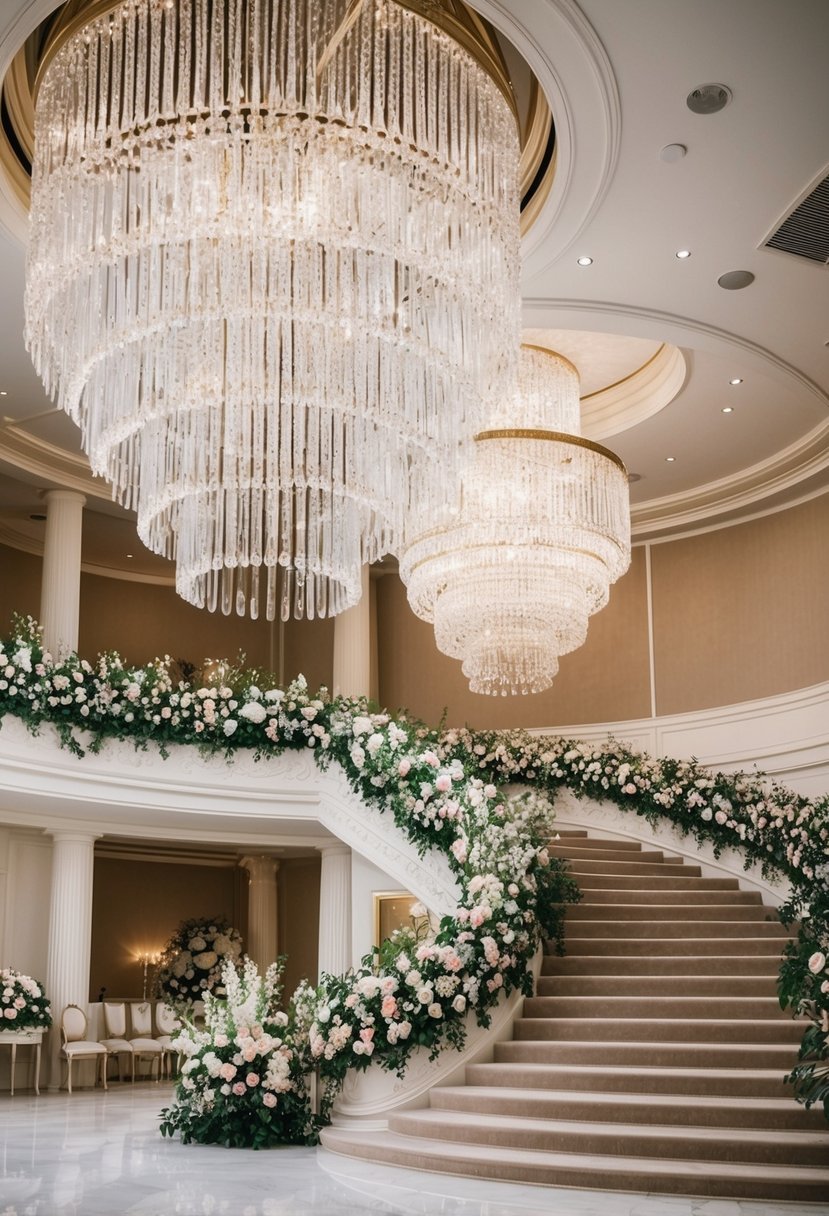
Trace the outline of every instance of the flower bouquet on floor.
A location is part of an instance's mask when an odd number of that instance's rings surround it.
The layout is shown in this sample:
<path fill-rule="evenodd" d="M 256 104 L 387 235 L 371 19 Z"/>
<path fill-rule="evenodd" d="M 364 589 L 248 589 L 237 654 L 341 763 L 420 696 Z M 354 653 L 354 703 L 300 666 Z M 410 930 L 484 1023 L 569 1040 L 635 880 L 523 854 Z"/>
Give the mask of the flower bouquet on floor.
<path fill-rule="evenodd" d="M 35 980 L 11 968 L 5 968 L 0 971 L 0 1031 L 9 1031 L 47 1029 L 52 1023 L 50 1005 L 41 984 Z"/>
<path fill-rule="evenodd" d="M 179 1009 L 205 999 L 206 994 L 225 995 L 222 975 L 227 963 L 234 967 L 242 954 L 242 935 L 224 919 L 216 918 L 209 921 L 194 919 L 183 922 L 164 948 L 154 979 L 154 990 L 157 996 Z"/>
<path fill-rule="evenodd" d="M 225 964 L 222 977 L 225 999 L 208 993 L 205 997 L 205 1023 L 202 1029 L 185 1017 L 184 1027 L 172 1046 L 186 1055 L 173 1103 L 161 1113 L 161 1133 L 170 1137 L 179 1131 L 183 1143 L 192 1142 L 258 1149 L 282 1143 L 316 1143 L 321 1120 L 312 1111 L 305 1076 L 310 1065 L 307 1056 L 308 1026 L 297 1022 L 304 1004 L 292 1002 L 292 1019 L 278 1008 L 283 960 L 271 965 L 263 979 L 253 961 L 246 958 L 240 974 L 231 963 Z"/>

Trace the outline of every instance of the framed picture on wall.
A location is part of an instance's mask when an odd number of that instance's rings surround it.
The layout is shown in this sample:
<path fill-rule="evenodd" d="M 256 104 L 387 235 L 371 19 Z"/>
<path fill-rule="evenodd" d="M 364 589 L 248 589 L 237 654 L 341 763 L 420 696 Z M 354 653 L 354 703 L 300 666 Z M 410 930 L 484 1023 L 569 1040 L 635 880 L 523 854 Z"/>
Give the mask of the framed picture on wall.
<path fill-rule="evenodd" d="M 430 921 L 428 912 L 412 893 L 404 890 L 373 892 L 373 943 L 375 950 L 397 930 L 403 928 L 413 930 L 418 938 L 422 938 L 429 929 Z"/>

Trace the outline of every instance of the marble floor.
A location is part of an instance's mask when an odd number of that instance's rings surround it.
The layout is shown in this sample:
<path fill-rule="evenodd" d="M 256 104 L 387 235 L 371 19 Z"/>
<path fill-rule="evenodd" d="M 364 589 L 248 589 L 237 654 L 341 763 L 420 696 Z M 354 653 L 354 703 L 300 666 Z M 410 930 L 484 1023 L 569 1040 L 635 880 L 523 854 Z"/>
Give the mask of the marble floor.
<path fill-rule="evenodd" d="M 255 1216 L 358 1216 L 367 1212 L 381 1216 L 619 1216 L 816 1216 L 829 1213 L 829 1206 L 794 1203 L 693 1199 L 541 1188 L 426 1174 L 357 1162 L 314 1149 L 290 1148 L 259 1152 L 182 1145 L 159 1136 L 157 1115 L 170 1096 L 170 1087 L 151 1083 L 112 1087 L 107 1094 L 91 1091 L 46 1095 L 0 1095 L 0 1216 Z"/>

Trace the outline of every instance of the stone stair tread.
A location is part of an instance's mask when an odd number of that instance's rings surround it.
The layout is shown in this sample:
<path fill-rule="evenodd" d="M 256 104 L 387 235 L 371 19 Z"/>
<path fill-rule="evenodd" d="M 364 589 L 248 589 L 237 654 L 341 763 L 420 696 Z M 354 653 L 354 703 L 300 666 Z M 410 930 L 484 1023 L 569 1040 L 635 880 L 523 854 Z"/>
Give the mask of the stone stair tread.
<path fill-rule="evenodd" d="M 632 1083 L 629 1090 L 612 1089 L 605 1091 L 594 1089 L 588 1092 L 625 1093 L 647 1096 L 652 1093 L 671 1094 L 676 1098 L 684 1098 L 689 1090 L 682 1087 L 697 1083 L 701 1088 L 710 1083 L 719 1083 L 732 1089 L 741 1084 L 748 1086 L 775 1086 L 788 1095 L 782 1100 L 787 1107 L 792 1107 L 791 1091 L 785 1089 L 782 1069 L 760 1068 L 719 1068 L 715 1066 L 638 1066 L 619 1064 L 559 1064 L 500 1060 L 485 1064 L 470 1065 L 467 1070 L 467 1085 L 481 1086 L 487 1083 L 475 1079 L 480 1075 L 498 1074 L 508 1079 L 516 1073 L 540 1082 L 547 1080 L 549 1085 L 532 1088 L 557 1089 L 555 1082 L 560 1079 L 573 1080 L 604 1080 L 609 1084 L 615 1081 L 628 1081 Z M 666 1089 L 658 1090 L 647 1089 L 660 1082 L 666 1083 Z M 680 1087 L 674 1092 L 667 1088 L 670 1082 Z M 572 1088 L 568 1092 L 581 1094 L 581 1090 Z M 704 1095 L 717 1099 L 716 1094 Z"/>
<path fill-rule="evenodd" d="M 615 1107 L 624 1108 L 646 1104 L 653 1107 L 668 1110 L 680 1107 L 687 1110 L 732 1112 L 736 1115 L 747 1110 L 773 1115 L 780 1113 L 801 1115 L 806 1122 L 813 1117 L 815 1125 L 814 1133 L 825 1140 L 829 1162 L 829 1132 L 821 1112 L 798 1109 L 791 1099 L 753 1096 L 736 1097 L 682 1094 L 621 1093 L 617 1091 L 580 1091 L 576 1094 L 571 1090 L 563 1089 L 535 1090 L 530 1097 L 524 1088 L 498 1085 L 468 1085 L 439 1087 L 431 1092 L 439 1103 L 447 1097 L 467 1096 L 482 1104 L 498 1099 L 531 1101 L 535 1105 L 554 1104 L 559 1112 L 562 1104 L 576 1098 L 581 1106 L 595 1105 L 597 1109 Z M 584 1121 L 576 1116 L 565 1122 Z M 691 1121 L 688 1126 L 694 1131 L 698 1126 Z M 721 1125 L 720 1130 L 727 1126 L 730 1132 L 732 1125 Z M 594 1122 L 609 1123 L 608 1119 Z M 740 1130 L 766 1130 L 740 1128 Z"/>
<path fill-rule="evenodd" d="M 416 1124 L 427 1127 L 455 1122 L 461 1127 L 495 1131 L 507 1121 L 510 1129 L 536 1133 L 569 1133 L 576 1125 L 579 1131 L 588 1126 L 592 1135 L 618 1139 L 627 1134 L 660 1141 L 667 1152 L 672 1143 L 696 1142 L 703 1152 L 706 1144 L 721 1146 L 724 1128 L 689 1126 L 623 1124 L 614 1122 L 536 1118 L 529 1116 L 506 1116 L 467 1111 L 458 1112 L 428 1108 L 391 1116 L 390 1131 L 396 1123 Z M 778 1148 L 782 1137 L 788 1145 L 829 1150 L 829 1136 L 824 1132 L 736 1127 L 728 1129 L 729 1140 L 752 1146 L 766 1145 L 771 1148 Z"/>
<path fill-rule="evenodd" d="M 592 1155 L 586 1160 L 581 1154 L 521 1149 L 499 1150 L 492 1145 L 459 1144 L 422 1138 L 414 1139 L 389 1131 L 374 1133 L 336 1128 L 323 1131 L 323 1146 L 330 1151 L 366 1157 L 371 1160 L 395 1160 L 402 1165 L 405 1159 L 418 1169 L 469 1174 L 478 1177 L 515 1179 L 539 1185 L 567 1184 L 583 1187 L 648 1191 L 651 1178 L 662 1193 L 736 1197 L 765 1195 L 774 1198 L 824 1199 L 829 1181 L 829 1168 L 682 1160 L 659 1158 Z"/>

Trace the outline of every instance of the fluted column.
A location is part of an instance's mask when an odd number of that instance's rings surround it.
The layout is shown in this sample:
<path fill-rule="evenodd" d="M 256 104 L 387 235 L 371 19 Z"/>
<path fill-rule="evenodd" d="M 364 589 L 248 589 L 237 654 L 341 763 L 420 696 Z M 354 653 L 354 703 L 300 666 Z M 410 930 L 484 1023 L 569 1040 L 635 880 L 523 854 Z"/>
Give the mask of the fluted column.
<path fill-rule="evenodd" d="M 255 855 L 242 858 L 240 864 L 249 872 L 248 911 L 248 954 L 257 964 L 262 973 L 277 959 L 278 951 L 277 876 L 279 861 L 270 855 Z"/>
<path fill-rule="evenodd" d="M 333 694 L 349 697 L 368 697 L 370 693 L 370 668 L 371 656 L 369 567 L 364 565 L 361 574 L 362 594 L 359 602 L 352 608 L 336 616 L 334 626 Z"/>
<path fill-rule="evenodd" d="M 338 843 L 320 847 L 321 858 L 318 967 L 320 975 L 324 972 L 339 976 L 352 966 L 351 920 L 351 851 L 348 846 Z"/>
<path fill-rule="evenodd" d="M 79 611 L 83 506 L 86 500 L 83 494 L 69 490 L 48 490 L 44 496 L 47 506 L 47 515 L 43 563 L 40 618 L 43 627 L 45 647 L 57 658 L 63 650 L 72 651 L 77 650 L 79 627 Z"/>
<path fill-rule="evenodd" d="M 57 829 L 52 834 L 54 840 L 53 851 L 46 988 L 51 1004 L 54 1025 L 49 1037 L 48 1053 L 49 1067 L 49 1089 L 58 1089 L 60 1082 L 60 1019 L 63 1008 L 68 1004 L 76 1004 L 88 1013 L 91 947 L 94 846 L 95 836 L 90 832 Z"/>

